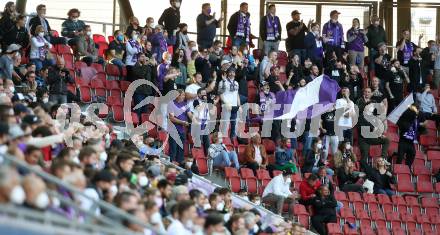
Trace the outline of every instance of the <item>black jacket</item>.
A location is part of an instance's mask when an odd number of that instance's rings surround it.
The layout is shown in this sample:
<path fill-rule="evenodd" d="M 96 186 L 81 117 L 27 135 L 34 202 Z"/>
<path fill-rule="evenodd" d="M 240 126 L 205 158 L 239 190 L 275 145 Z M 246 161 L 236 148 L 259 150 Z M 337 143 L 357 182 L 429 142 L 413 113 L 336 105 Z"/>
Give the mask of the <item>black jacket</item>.
<path fill-rule="evenodd" d="M 396 183 L 395 177 L 393 176 L 389 177 L 389 176 L 385 174 L 383 175 L 376 169 L 370 166 L 366 161 L 366 159 L 363 159 L 360 161 L 361 167 L 365 172 L 367 176 L 367 177 L 370 181 L 374 182 L 374 192 L 376 192 L 380 189 L 390 189 L 390 185 Z"/>
<path fill-rule="evenodd" d="M 174 29 L 175 31 L 180 23 L 180 11 L 179 9 L 175 9 L 171 7 L 170 7 L 166 9 L 165 9 L 158 21 L 158 24 L 162 25 L 166 31 L 167 31 L 169 36 L 171 36 L 173 32 Z"/>
<path fill-rule="evenodd" d="M 50 85 L 49 94 L 62 95 L 67 95 L 67 83 L 74 83 L 74 81 L 71 77 L 67 69 L 63 69 L 65 70 L 65 76 L 61 77 L 60 73 L 60 69 L 57 67 L 53 67 L 49 70 L 48 79 L 48 84 Z"/>
<path fill-rule="evenodd" d="M 306 154 L 304 160 L 304 164 L 302 168 L 302 173 L 312 173 L 312 171 L 315 161 L 315 152 L 312 150 L 308 150 Z M 322 161 L 321 157 L 318 163 L 318 167 L 325 165 Z"/>
<path fill-rule="evenodd" d="M 347 174 L 344 169 L 343 167 L 342 167 L 338 169 L 338 171 L 337 175 L 339 186 L 341 187 L 346 184 L 354 184 L 358 181 L 359 177 L 357 177 L 352 174 Z"/>
<path fill-rule="evenodd" d="M 15 25 L 15 20 L 8 14 L 3 14 L 3 15 L 0 19 L 0 36 L 4 37 L 4 36 L 10 32 Z"/>
<path fill-rule="evenodd" d="M 409 60 L 408 64 L 409 70 L 409 76 L 410 82 L 409 86 L 410 86 L 412 90 L 410 90 L 416 92 L 418 87 L 423 87 L 426 82 L 426 79 L 422 72 L 422 62 L 421 60 L 417 60 L 413 57 Z M 420 83 L 420 76 L 422 79 L 422 83 Z"/>
<path fill-rule="evenodd" d="M 266 41 L 267 35 L 267 15 L 266 15 L 262 17 L 260 21 L 260 38 L 264 41 Z M 278 16 L 275 16 L 275 20 L 278 25 L 278 32 L 279 36 L 275 38 L 275 41 L 277 41 L 281 40 L 282 27 Z"/>
<path fill-rule="evenodd" d="M 156 83 L 153 71 L 152 66 L 148 65 L 141 65 L 140 63 L 136 63 L 134 67 L 133 68 L 133 77 L 128 80 L 133 81 L 134 81 L 138 79 L 144 79 L 156 84 Z M 144 94 L 145 95 L 150 96 L 148 95 L 153 95 L 153 90 L 151 86 L 149 85 L 142 85 L 136 89 L 136 93 Z"/>
<path fill-rule="evenodd" d="M 231 16 L 227 26 L 228 31 L 231 37 L 234 38 L 236 34 L 237 30 L 238 20 L 239 22 L 239 17 L 241 13 L 239 10 L 232 15 Z M 250 16 L 250 13 L 246 13 L 246 16 L 249 20 Z M 245 31 L 245 37 L 246 37 L 250 35 L 246 35 L 247 32 Z"/>
<path fill-rule="evenodd" d="M 27 29 L 25 27 L 21 27 L 19 30 L 15 24 L 14 26 L 8 33 L 4 35 L 3 39 L 4 45 L 2 45 L 6 47 L 9 45 L 14 43 L 20 45 L 22 48 L 26 48 L 29 44 L 29 40 L 30 41 Z M 5 47 L 4 50 L 6 49 Z"/>
<path fill-rule="evenodd" d="M 315 215 L 328 216 L 332 216 L 336 217 L 336 210 L 337 202 L 335 198 L 330 194 L 329 196 L 325 197 L 318 196 L 313 198 L 312 201 L 312 205 L 314 209 L 315 213 Z"/>
<path fill-rule="evenodd" d="M 29 22 L 29 26 L 30 32 L 33 36 L 35 31 L 35 30 L 37 26 L 41 25 L 41 21 L 39 16 L 37 16 L 33 17 Z M 47 27 L 47 30 L 50 31 L 51 31 L 51 29 L 48 21 L 46 20 L 48 19 L 44 19 L 46 23 Z"/>

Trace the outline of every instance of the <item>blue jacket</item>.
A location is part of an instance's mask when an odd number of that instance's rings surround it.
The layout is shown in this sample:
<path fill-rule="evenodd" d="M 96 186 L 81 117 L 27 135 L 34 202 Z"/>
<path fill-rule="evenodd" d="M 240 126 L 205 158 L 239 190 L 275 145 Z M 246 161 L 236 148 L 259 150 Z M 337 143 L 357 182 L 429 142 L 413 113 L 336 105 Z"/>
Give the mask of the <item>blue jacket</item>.
<path fill-rule="evenodd" d="M 307 57 L 311 59 L 313 62 L 320 61 L 322 60 L 323 56 L 323 50 L 322 46 L 318 48 L 317 45 L 316 38 L 315 40 L 315 35 L 311 32 L 309 32 L 305 37 L 304 42 L 305 48 L 307 51 Z"/>

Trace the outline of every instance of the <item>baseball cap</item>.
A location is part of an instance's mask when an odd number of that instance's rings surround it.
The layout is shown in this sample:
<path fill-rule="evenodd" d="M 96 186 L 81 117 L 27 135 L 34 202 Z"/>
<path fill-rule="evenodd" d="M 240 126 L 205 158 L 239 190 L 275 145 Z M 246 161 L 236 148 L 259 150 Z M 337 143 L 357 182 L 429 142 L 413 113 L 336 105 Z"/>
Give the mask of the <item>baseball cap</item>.
<path fill-rule="evenodd" d="M 9 127 L 9 135 L 11 139 L 16 139 L 21 137 L 25 135 L 24 131 L 22 130 L 20 126 L 16 125 Z"/>
<path fill-rule="evenodd" d="M 224 64 L 232 63 L 228 60 L 225 60 L 225 59 L 221 61 L 221 66 L 226 65 Z"/>
<path fill-rule="evenodd" d="M 95 177 L 95 181 L 97 182 L 99 181 L 110 182 L 114 180 L 115 178 L 113 174 L 108 170 L 101 170 L 103 171 L 98 172 Z"/>
<path fill-rule="evenodd" d="M 291 15 L 293 15 L 302 14 L 297 10 L 293 10 L 295 11 L 292 11 Z"/>
<path fill-rule="evenodd" d="M 150 166 L 147 170 L 147 174 L 153 177 L 156 177 L 160 175 L 160 167 L 157 165 L 154 165 Z"/>
<path fill-rule="evenodd" d="M 40 123 L 40 121 L 41 121 L 39 117 L 35 115 L 26 115 L 22 120 L 23 123 L 27 123 L 31 125 Z"/>
<path fill-rule="evenodd" d="M 29 113 L 29 109 L 23 104 L 19 103 L 15 105 L 13 109 L 14 109 L 15 116 L 16 115 L 20 113 Z"/>
<path fill-rule="evenodd" d="M 331 16 L 335 14 L 342 14 L 336 10 L 332 10 L 330 13 L 330 17 Z"/>
<path fill-rule="evenodd" d="M 16 44 L 12 44 L 8 46 L 6 52 L 7 53 L 13 52 L 14 51 L 18 51 L 21 47 L 20 45 Z"/>

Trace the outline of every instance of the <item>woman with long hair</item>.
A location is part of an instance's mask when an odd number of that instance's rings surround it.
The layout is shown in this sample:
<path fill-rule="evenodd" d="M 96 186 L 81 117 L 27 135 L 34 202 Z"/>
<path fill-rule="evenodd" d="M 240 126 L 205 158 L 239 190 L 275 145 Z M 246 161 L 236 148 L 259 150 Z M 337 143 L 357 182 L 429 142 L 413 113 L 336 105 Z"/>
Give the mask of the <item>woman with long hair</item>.
<path fill-rule="evenodd" d="M 342 191 L 347 192 L 357 192 L 361 193 L 365 191 L 361 184 L 357 184 L 357 182 L 361 176 L 365 176 L 365 174 L 363 173 L 355 174 L 354 169 L 354 162 L 349 158 L 345 158 L 343 161 L 343 166 L 339 169 L 337 174 L 339 185 Z"/>

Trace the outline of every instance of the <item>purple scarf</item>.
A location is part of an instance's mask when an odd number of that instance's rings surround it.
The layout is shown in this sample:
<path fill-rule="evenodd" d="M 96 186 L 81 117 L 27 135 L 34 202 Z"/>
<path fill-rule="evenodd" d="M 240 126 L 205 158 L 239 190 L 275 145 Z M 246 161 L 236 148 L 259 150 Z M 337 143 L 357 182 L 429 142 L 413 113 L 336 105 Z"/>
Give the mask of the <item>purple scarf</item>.
<path fill-rule="evenodd" d="M 246 41 L 247 43 L 251 40 L 249 39 L 250 33 L 250 21 L 247 17 L 246 15 L 244 18 L 241 12 L 239 12 L 239 18 L 237 27 L 236 36 L 242 37 L 246 37 Z"/>
<path fill-rule="evenodd" d="M 266 40 L 270 41 L 274 41 L 275 40 L 279 37 L 279 33 L 278 28 L 279 27 L 278 22 L 278 17 L 274 16 L 273 17 L 270 13 L 269 15 L 268 13 L 266 23 L 267 32 L 267 36 Z"/>
<path fill-rule="evenodd" d="M 403 60 L 404 64 L 408 64 L 408 61 L 411 59 L 413 51 L 413 47 L 411 42 L 405 42 L 405 44 L 403 52 Z"/>
<path fill-rule="evenodd" d="M 136 54 L 132 56 L 132 62 L 136 63 L 138 60 L 138 56 L 141 51 L 142 53 L 142 49 L 140 44 L 136 41 L 132 39 L 131 38 L 128 42 L 132 48 L 136 48 L 137 52 Z"/>
<path fill-rule="evenodd" d="M 38 48 L 39 54 L 39 56 L 40 60 L 44 61 L 46 57 L 46 51 L 47 53 L 45 46 L 42 46 Z M 37 36 L 36 38 L 39 43 L 43 43 L 45 42 L 43 37 L 41 37 Z"/>

